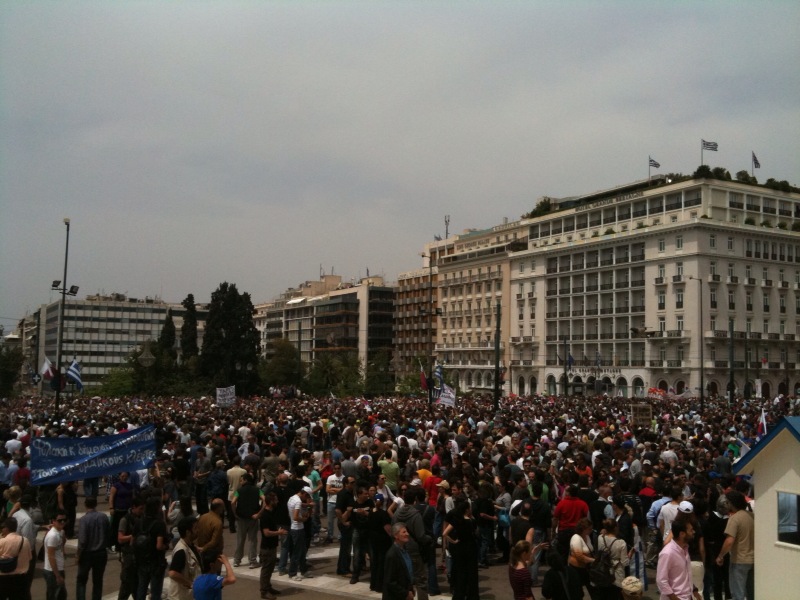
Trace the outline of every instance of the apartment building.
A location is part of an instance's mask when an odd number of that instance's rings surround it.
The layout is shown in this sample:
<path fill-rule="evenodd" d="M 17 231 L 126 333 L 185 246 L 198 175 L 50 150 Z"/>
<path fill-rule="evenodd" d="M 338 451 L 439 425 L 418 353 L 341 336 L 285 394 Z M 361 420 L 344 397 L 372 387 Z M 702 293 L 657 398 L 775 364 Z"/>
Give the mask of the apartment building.
<path fill-rule="evenodd" d="M 420 364 L 427 372 L 434 351 L 441 312 L 438 306 L 438 269 L 426 254 L 422 268 L 398 274 L 395 300 L 394 317 L 395 328 L 393 342 L 397 375 L 401 377 L 420 372 Z"/>

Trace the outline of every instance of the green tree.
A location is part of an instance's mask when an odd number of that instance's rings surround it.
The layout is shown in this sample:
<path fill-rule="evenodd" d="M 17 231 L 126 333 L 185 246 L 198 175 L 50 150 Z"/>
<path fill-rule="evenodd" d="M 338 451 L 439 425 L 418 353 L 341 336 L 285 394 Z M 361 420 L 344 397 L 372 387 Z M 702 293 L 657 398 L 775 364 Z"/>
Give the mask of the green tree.
<path fill-rule="evenodd" d="M 326 352 L 321 354 L 312 364 L 305 384 L 307 393 L 320 396 L 332 393 L 338 397 L 359 395 L 363 393 L 364 385 L 361 363 L 356 352 Z"/>
<path fill-rule="evenodd" d="M 22 366 L 24 362 L 24 356 L 22 351 L 19 347 L 10 348 L 4 344 L 0 349 L 0 397 L 12 396 L 15 385 L 19 382 Z"/>
<path fill-rule="evenodd" d="M 758 184 L 757 178 L 751 175 L 745 170 L 741 170 L 737 172 L 735 177 L 736 181 L 745 183 L 750 184 Z"/>
<path fill-rule="evenodd" d="M 706 165 L 700 165 L 694 173 L 693 176 L 695 178 L 712 178 L 714 177 L 710 167 Z"/>
<path fill-rule="evenodd" d="M 185 309 L 181 330 L 180 343 L 182 360 L 184 364 L 189 363 L 191 358 L 198 356 L 199 352 L 197 340 L 198 340 L 197 325 L 197 311 L 193 294 L 188 294 L 186 298 L 183 300 L 182 305 Z"/>
<path fill-rule="evenodd" d="M 533 210 L 528 213 L 522 215 L 521 218 L 525 219 L 529 218 L 533 218 L 544 215 L 550 212 L 552 208 L 552 203 L 550 198 L 544 197 L 537 203 Z"/>
<path fill-rule="evenodd" d="M 369 396 L 382 395 L 392 394 L 394 390 L 394 374 L 392 366 L 392 356 L 389 350 L 384 349 L 376 351 L 371 359 L 366 366 L 365 372 L 364 393 Z"/>
<path fill-rule="evenodd" d="M 292 343 L 285 339 L 280 339 L 271 342 L 272 358 L 264 364 L 261 370 L 261 377 L 265 386 L 297 385 L 303 381 L 304 370 L 299 351 Z"/>
<path fill-rule="evenodd" d="M 712 170 L 712 175 L 717 179 L 729 181 L 732 179 L 730 174 L 728 170 L 723 167 L 714 167 Z"/>
<path fill-rule="evenodd" d="M 137 392 L 134 377 L 134 370 L 130 364 L 111 369 L 103 379 L 102 384 L 98 392 L 99 395 L 107 397 L 116 397 L 132 395 Z"/>
<path fill-rule="evenodd" d="M 208 314 L 199 365 L 201 374 L 207 377 L 217 387 L 237 385 L 237 393 L 248 394 L 254 390 L 258 382 L 258 359 L 260 351 L 259 336 L 253 321 L 254 308 L 249 293 L 239 293 L 235 285 L 224 281 L 212 294 Z"/>
<path fill-rule="evenodd" d="M 158 344 L 163 353 L 175 360 L 177 357 L 177 353 L 175 348 L 176 342 L 176 330 L 172 316 L 171 311 L 168 311 L 158 342 Z"/>

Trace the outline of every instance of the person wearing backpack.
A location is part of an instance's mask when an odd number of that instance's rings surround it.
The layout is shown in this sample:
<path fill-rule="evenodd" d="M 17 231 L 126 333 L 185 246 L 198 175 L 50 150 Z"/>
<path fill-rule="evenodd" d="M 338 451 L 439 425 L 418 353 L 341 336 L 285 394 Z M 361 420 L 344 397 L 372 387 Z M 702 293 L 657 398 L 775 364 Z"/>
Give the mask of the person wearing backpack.
<path fill-rule="evenodd" d="M 591 535 L 593 527 L 590 519 L 584 517 L 577 521 L 574 531 L 569 543 L 569 555 L 567 567 L 567 583 L 570 600 L 582 600 L 584 587 L 592 593 L 589 577 L 589 566 L 595 561 L 591 539 Z"/>
<path fill-rule="evenodd" d="M 597 585 L 594 600 L 622 600 L 621 586 L 625 575 L 625 569 L 629 561 L 628 551 L 625 541 L 617 536 L 617 521 L 613 519 L 607 519 L 602 522 L 602 529 L 597 541 L 596 566 L 599 562 L 610 563 L 610 585 L 603 586 Z M 609 557 L 601 561 L 600 556 Z"/>
<path fill-rule="evenodd" d="M 150 600 L 161 600 L 164 578 L 166 570 L 166 552 L 169 542 L 169 534 L 161 510 L 161 499 L 152 495 L 145 502 L 145 509 L 143 517 L 134 531 L 133 544 L 134 555 L 137 567 L 138 582 L 137 587 L 136 600 L 146 600 L 148 587 L 150 587 Z"/>

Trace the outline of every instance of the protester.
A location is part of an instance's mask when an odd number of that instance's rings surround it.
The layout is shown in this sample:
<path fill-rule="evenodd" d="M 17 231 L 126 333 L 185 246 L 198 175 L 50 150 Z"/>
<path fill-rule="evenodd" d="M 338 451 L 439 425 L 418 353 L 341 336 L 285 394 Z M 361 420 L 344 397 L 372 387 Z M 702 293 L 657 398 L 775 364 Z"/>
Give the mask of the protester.
<path fill-rule="evenodd" d="M 397 522 L 392 525 L 392 534 L 394 542 L 386 555 L 383 587 L 382 594 L 382 600 L 414 600 L 414 579 L 412 561 L 406 549 L 410 537 L 407 529 L 403 523 Z"/>
<path fill-rule="evenodd" d="M 702 596 L 693 587 L 689 552 L 688 547 L 694 535 L 694 527 L 689 520 L 672 523 L 672 540 L 665 545 L 659 555 L 656 579 L 661 600 L 692 600 L 701 600 Z"/>
<path fill-rule="evenodd" d="M 216 549 L 210 548 L 201 555 L 202 569 L 202 574 L 195 579 L 192 585 L 192 591 L 194 600 L 219 600 L 221 597 L 221 591 L 223 587 L 236 583 L 236 577 L 232 567 L 226 556 L 218 553 Z M 218 574 L 223 567 L 226 572 L 225 578 Z"/>
<path fill-rule="evenodd" d="M 63 511 L 56 511 L 56 515 L 51 522 L 51 527 L 44 538 L 44 576 L 46 583 L 46 600 L 66 600 L 67 596 L 65 577 L 65 560 L 64 549 L 66 542 L 66 537 L 64 530 L 67 518 Z"/>
<path fill-rule="evenodd" d="M 85 600 L 87 583 L 90 572 L 92 576 L 92 600 L 98 600 L 102 599 L 103 579 L 108 559 L 107 544 L 110 533 L 110 525 L 108 517 L 96 510 L 97 504 L 97 497 L 89 496 L 84 501 L 86 512 L 80 520 L 78 534 L 78 547 L 77 551 L 78 563 L 76 594 L 76 600 Z"/>
<path fill-rule="evenodd" d="M 27 575 L 30 564 L 33 558 L 30 544 L 27 538 L 19 533 L 17 519 L 13 517 L 7 517 L 3 523 L 0 541 L 0 556 L 4 559 L 16 559 L 16 565 L 8 571 L 0 572 L 0 600 L 18 600 L 26 597 L 27 591 Z"/>
<path fill-rule="evenodd" d="M 177 527 L 179 535 L 179 540 L 175 546 L 167 573 L 168 577 L 165 584 L 166 600 L 192 600 L 192 586 L 195 578 L 201 573 L 201 557 L 193 542 L 194 535 L 193 531 L 197 521 L 194 517 L 184 517 L 178 523 Z"/>
<path fill-rule="evenodd" d="M 275 492 L 268 492 L 265 497 L 265 505 L 259 521 L 259 527 L 261 531 L 261 542 L 259 556 L 260 568 L 260 592 L 262 600 L 275 600 L 277 591 L 272 585 L 272 577 L 277 561 L 277 549 L 280 538 L 287 535 L 288 531 L 279 525 L 275 509 L 278 503 L 278 498 Z"/>
<path fill-rule="evenodd" d="M 749 600 L 754 597 L 754 521 L 753 514 L 743 493 L 733 490 L 726 494 L 730 509 L 730 513 L 725 530 L 725 540 L 716 559 L 717 566 L 721 566 L 726 555 L 731 555 L 729 572 L 730 588 L 733 600 Z"/>

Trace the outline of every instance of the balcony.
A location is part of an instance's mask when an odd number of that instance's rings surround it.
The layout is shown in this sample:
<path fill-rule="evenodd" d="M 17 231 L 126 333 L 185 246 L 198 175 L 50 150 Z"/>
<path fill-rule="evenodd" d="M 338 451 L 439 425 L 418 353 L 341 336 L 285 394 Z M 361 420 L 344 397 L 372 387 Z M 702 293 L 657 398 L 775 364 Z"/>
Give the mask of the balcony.
<path fill-rule="evenodd" d="M 630 307 L 630 312 L 633 313 L 645 312 L 645 306 L 643 305 L 634 305 Z"/>
<path fill-rule="evenodd" d="M 579 294 L 584 292 L 584 287 L 582 286 L 574 286 L 572 289 L 572 290 L 574 294 Z"/>
<path fill-rule="evenodd" d="M 781 367 L 781 363 L 779 362 L 768 362 L 767 364 L 767 368 L 772 369 L 780 369 Z"/>
<path fill-rule="evenodd" d="M 739 202 L 731 201 L 729 201 L 729 206 L 730 208 L 739 209 L 743 209 L 744 207 L 743 203 Z"/>
<path fill-rule="evenodd" d="M 583 309 L 574 309 L 576 310 L 572 310 L 571 315 L 572 316 L 583 316 L 584 312 Z"/>
<path fill-rule="evenodd" d="M 654 281 L 654 285 L 665 285 L 666 283 L 665 278 L 663 277 L 656 277 Z"/>
<path fill-rule="evenodd" d="M 625 255 L 617 257 L 616 262 L 618 264 L 624 264 L 629 262 L 629 256 Z"/>
<path fill-rule="evenodd" d="M 629 286 L 629 282 L 627 281 L 620 281 L 616 283 L 616 288 L 622 289 L 624 288 L 628 288 Z"/>
<path fill-rule="evenodd" d="M 527 297 L 529 298 L 533 298 L 535 297 L 535 293 L 534 291 L 530 291 L 527 293 Z"/>
<path fill-rule="evenodd" d="M 565 288 L 559 288 L 558 293 L 561 295 L 566 295 L 570 293 L 570 289 L 567 287 Z"/>
<path fill-rule="evenodd" d="M 594 316 L 598 315 L 598 309 L 596 308 L 587 308 L 586 311 L 586 316 Z"/>
<path fill-rule="evenodd" d="M 556 318 L 557 316 L 557 312 L 553 311 L 549 312 L 546 312 L 546 318 L 550 319 L 551 318 Z"/>
<path fill-rule="evenodd" d="M 728 367 L 728 361 L 724 360 L 715 360 L 714 363 L 714 368 L 721 369 L 727 369 Z"/>
<path fill-rule="evenodd" d="M 744 281 L 745 285 L 750 286 L 755 286 L 756 284 L 756 280 L 755 278 L 747 277 Z"/>
<path fill-rule="evenodd" d="M 614 259 L 612 258 L 605 258 L 600 261 L 600 265 L 603 266 L 610 266 L 614 264 Z"/>
<path fill-rule="evenodd" d="M 738 284 L 739 280 L 738 276 L 732 275 L 731 275 L 727 277 L 727 283 L 730 284 Z"/>
<path fill-rule="evenodd" d="M 658 360 L 650 360 L 649 363 L 649 367 L 654 368 L 664 368 L 664 361 Z"/>
<path fill-rule="evenodd" d="M 571 340 L 574 341 L 580 341 L 584 339 L 584 334 L 582 333 L 576 333 L 571 336 Z"/>
<path fill-rule="evenodd" d="M 631 287 L 641 287 L 645 286 L 645 280 L 641 279 L 639 280 L 633 280 L 631 283 Z"/>
<path fill-rule="evenodd" d="M 764 279 L 761 283 L 762 283 L 762 287 L 772 287 L 773 283 L 772 280 L 768 279 Z"/>
<path fill-rule="evenodd" d="M 522 300 L 523 298 L 523 294 L 521 293 L 517 293 L 516 295 L 516 299 L 518 300 Z"/>
<path fill-rule="evenodd" d="M 596 261 L 591 261 L 591 260 L 586 262 L 586 268 L 594 268 L 598 266 L 598 262 L 595 260 Z"/>
<path fill-rule="evenodd" d="M 644 252 L 640 254 L 635 254 L 631 256 L 631 262 L 638 262 L 643 261 L 645 258 Z"/>
<path fill-rule="evenodd" d="M 796 337 L 795 334 L 784 334 L 784 340 L 789 341 L 795 341 Z"/>
<path fill-rule="evenodd" d="M 589 333 L 585 334 L 585 339 L 588 340 L 596 340 L 598 339 L 598 335 L 595 331 L 594 333 Z"/>
<path fill-rule="evenodd" d="M 752 331 L 747 334 L 748 339 L 753 339 L 758 340 L 762 339 L 762 333 L 760 332 L 752 332 Z"/>
<path fill-rule="evenodd" d="M 675 283 L 679 283 L 683 282 L 683 275 L 673 275 L 672 278 L 672 282 Z"/>
<path fill-rule="evenodd" d="M 666 331 L 667 337 L 672 338 L 677 338 L 684 337 L 684 330 L 668 330 Z"/>
<path fill-rule="evenodd" d="M 717 274 L 710 274 L 708 277 L 708 281 L 711 282 L 720 282 L 721 280 L 721 276 Z"/>
<path fill-rule="evenodd" d="M 614 289 L 614 284 L 612 283 L 602 283 L 600 286 L 600 290 L 603 291 Z"/>
<path fill-rule="evenodd" d="M 647 216 L 647 210 L 645 209 L 643 210 L 639 210 L 633 211 L 632 215 L 635 218 L 643 216 Z"/>
<path fill-rule="evenodd" d="M 600 313 L 601 315 L 612 314 L 614 313 L 614 308 L 612 307 L 605 307 L 607 308 L 602 308 L 600 309 Z"/>
<path fill-rule="evenodd" d="M 559 311 L 558 314 L 559 317 L 567 317 L 571 316 L 571 312 L 568 310 L 564 311 Z"/>
<path fill-rule="evenodd" d="M 717 309 L 717 301 L 713 300 L 711 301 L 710 302 L 710 308 L 713 309 Z"/>
<path fill-rule="evenodd" d="M 682 360 L 667 360 L 667 368 L 680 368 L 684 365 Z"/>
<path fill-rule="evenodd" d="M 764 207 L 763 209 L 763 213 L 768 214 L 776 214 L 776 209 L 771 207 Z"/>
<path fill-rule="evenodd" d="M 546 296 L 553 296 L 557 295 L 558 292 L 557 289 L 548 289 L 546 292 Z"/>
<path fill-rule="evenodd" d="M 586 288 L 586 292 L 594 292 L 598 290 L 598 286 L 597 284 L 593 284 L 591 285 L 587 285 Z"/>
<path fill-rule="evenodd" d="M 603 340 L 609 340 L 614 339 L 614 334 L 611 332 L 605 332 L 600 334 L 600 339 Z"/>
<path fill-rule="evenodd" d="M 770 333 L 766 335 L 768 335 L 768 339 L 771 340 L 779 340 L 780 338 L 780 334 L 778 333 Z"/>
<path fill-rule="evenodd" d="M 780 287 L 785 288 L 789 288 L 789 282 L 787 281 L 780 281 L 779 284 Z"/>

